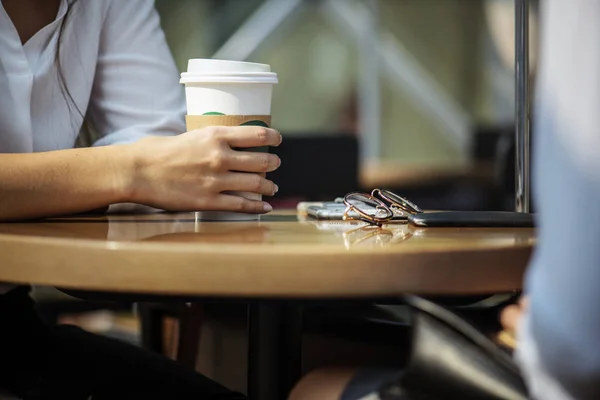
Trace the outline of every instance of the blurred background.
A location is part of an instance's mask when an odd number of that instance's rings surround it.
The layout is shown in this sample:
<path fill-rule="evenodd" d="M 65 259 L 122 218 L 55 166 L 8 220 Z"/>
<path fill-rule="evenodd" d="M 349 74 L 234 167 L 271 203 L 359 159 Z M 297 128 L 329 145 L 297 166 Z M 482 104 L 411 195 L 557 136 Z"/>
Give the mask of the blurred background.
<path fill-rule="evenodd" d="M 510 0 L 156 0 L 166 36 L 179 69 L 183 71 L 189 58 L 218 58 L 269 63 L 281 80 L 275 88 L 272 113 L 274 126 L 284 134 L 287 144 L 282 170 L 273 177 L 282 188 L 280 199 L 330 199 L 350 189 L 384 186 L 401 191 L 426 207 L 453 209 L 512 209 L 513 178 L 511 145 L 514 120 L 514 2 Z M 535 68 L 536 28 L 536 5 L 534 1 L 531 17 L 531 65 Z M 310 166 L 315 159 L 325 160 L 321 168 Z"/>
<path fill-rule="evenodd" d="M 284 134 L 284 143 L 278 150 L 283 160 L 282 168 L 271 177 L 280 187 L 276 206 L 292 206 L 300 200 L 330 200 L 351 190 L 387 187 L 411 199 L 424 208 L 476 210 L 513 210 L 514 204 L 514 2 L 510 0 L 155 0 L 167 39 L 179 69 L 183 71 L 189 58 L 218 58 L 268 63 L 279 75 L 280 83 L 275 87 L 272 113 L 274 126 Z M 76 324 L 92 331 L 140 343 L 140 315 L 131 312 L 131 304 L 80 302 L 47 288 L 36 288 L 36 296 L 47 319 Z M 537 40 L 537 2 L 533 1 L 530 16 L 530 70 L 535 71 Z M 219 336 L 222 349 L 235 348 L 223 334 L 205 333 L 200 352 L 218 352 L 209 338 Z M 177 312 L 163 319 L 166 333 L 176 326 Z M 240 381 L 223 379 L 233 387 L 244 387 Z M 201 370 L 212 377 L 218 373 L 205 366 Z M 167 334 L 165 347 L 175 339 Z M 244 326 L 235 328 L 242 338 Z"/>

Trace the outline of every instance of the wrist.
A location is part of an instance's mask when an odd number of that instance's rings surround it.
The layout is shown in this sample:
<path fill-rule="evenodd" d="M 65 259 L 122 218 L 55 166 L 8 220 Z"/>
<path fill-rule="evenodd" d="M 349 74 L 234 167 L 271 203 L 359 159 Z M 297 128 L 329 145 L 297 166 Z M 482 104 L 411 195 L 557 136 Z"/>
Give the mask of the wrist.
<path fill-rule="evenodd" d="M 122 161 L 123 168 L 121 178 L 121 192 L 124 197 L 123 202 L 131 203 L 144 204 L 151 200 L 148 191 L 149 173 L 149 169 L 155 162 L 154 158 L 150 155 L 155 153 L 147 148 L 152 146 L 153 141 L 163 139 L 155 137 L 147 137 L 134 143 L 124 145 L 124 158 Z"/>
<path fill-rule="evenodd" d="M 138 157 L 136 149 L 133 144 L 112 145 L 113 150 L 111 161 L 113 181 L 113 197 L 117 200 L 113 203 L 126 203 L 135 202 L 135 192 L 136 170 L 138 162 L 137 157 Z"/>

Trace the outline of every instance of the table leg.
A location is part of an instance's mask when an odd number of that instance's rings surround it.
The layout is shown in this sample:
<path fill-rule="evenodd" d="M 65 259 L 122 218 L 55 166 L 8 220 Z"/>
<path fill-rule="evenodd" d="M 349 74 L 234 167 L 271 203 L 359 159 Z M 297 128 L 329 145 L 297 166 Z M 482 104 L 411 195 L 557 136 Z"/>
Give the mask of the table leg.
<path fill-rule="evenodd" d="M 141 323 L 141 336 L 142 347 L 159 354 L 164 354 L 163 331 L 163 320 L 165 313 L 165 311 L 153 304 L 143 303 L 138 303 L 138 307 Z"/>
<path fill-rule="evenodd" d="M 176 360 L 192 369 L 196 369 L 199 344 L 203 322 L 203 303 L 182 304 L 179 313 L 179 322 L 177 350 Z"/>
<path fill-rule="evenodd" d="M 285 399 L 293 386 L 300 377 L 301 367 L 301 337 L 302 311 L 300 306 L 289 306 L 278 303 L 255 303 L 249 305 L 248 365 L 248 400 L 278 400 Z"/>
<path fill-rule="evenodd" d="M 280 399 L 286 399 L 294 386 L 298 382 L 301 377 L 302 371 L 302 343 L 303 321 L 303 307 L 299 305 L 295 305 L 289 304 L 284 307 L 284 315 L 282 316 L 281 337 L 278 361 L 281 373 L 279 387 Z"/>

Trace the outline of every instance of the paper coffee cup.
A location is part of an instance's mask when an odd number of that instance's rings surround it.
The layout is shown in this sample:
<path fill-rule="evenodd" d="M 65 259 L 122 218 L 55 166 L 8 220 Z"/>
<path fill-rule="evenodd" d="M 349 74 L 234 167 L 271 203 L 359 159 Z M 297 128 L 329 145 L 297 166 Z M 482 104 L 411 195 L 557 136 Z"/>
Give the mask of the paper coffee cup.
<path fill-rule="evenodd" d="M 270 126 L 271 120 L 271 104 L 273 85 L 278 83 L 277 74 L 272 72 L 270 65 L 245 62 L 206 59 L 190 59 L 187 71 L 182 73 L 180 83 L 185 84 L 186 104 L 187 109 L 186 122 L 188 130 L 198 129 L 208 126 L 228 126 L 253 125 Z M 197 212 L 197 219 L 206 220 L 258 220 L 258 215 L 228 212 Z M 261 200 L 262 196 L 256 193 L 236 192 L 228 193 L 254 200 Z M 266 148 L 244 150 L 269 151 Z"/>

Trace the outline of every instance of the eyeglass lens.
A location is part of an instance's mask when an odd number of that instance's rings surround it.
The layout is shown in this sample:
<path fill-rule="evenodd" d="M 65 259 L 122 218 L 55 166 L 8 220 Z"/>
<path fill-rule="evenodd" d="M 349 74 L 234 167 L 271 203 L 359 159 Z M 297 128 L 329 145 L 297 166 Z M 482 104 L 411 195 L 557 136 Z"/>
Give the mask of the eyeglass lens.
<path fill-rule="evenodd" d="M 378 219 L 384 219 L 392 217 L 391 212 L 381 201 L 377 200 L 372 197 L 365 194 L 355 193 L 357 194 L 351 194 L 346 197 L 346 201 L 348 205 L 352 206 L 356 211 Z"/>
<path fill-rule="evenodd" d="M 388 190 L 379 190 L 379 196 L 386 197 L 393 202 L 401 206 L 406 211 L 414 213 L 423 213 L 422 209 L 415 204 L 409 200 L 398 195 Z"/>

